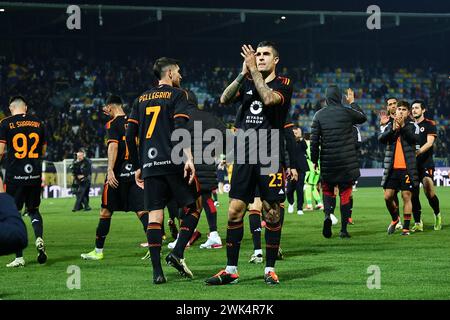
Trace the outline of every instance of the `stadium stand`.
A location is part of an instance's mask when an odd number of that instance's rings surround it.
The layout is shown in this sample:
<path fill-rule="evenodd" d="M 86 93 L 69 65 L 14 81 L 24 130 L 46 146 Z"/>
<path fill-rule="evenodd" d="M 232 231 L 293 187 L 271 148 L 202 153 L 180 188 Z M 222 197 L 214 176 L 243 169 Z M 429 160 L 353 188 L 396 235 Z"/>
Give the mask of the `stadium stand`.
<path fill-rule="evenodd" d="M 9 96 L 20 93 L 26 96 L 32 109 L 40 118 L 45 119 L 49 135 L 48 161 L 57 161 L 73 157 L 73 152 L 81 147 L 86 148 L 90 157 L 106 157 L 106 149 L 104 141 L 106 119 L 101 112 L 101 106 L 106 96 L 110 93 L 121 94 L 129 106 L 137 94 L 155 83 L 150 67 L 152 62 L 148 59 L 111 60 L 86 58 L 79 52 L 76 59 L 29 59 L 20 64 L 4 59 L 0 65 L 0 103 L 2 107 L 0 111 L 0 119 L 7 115 L 7 101 Z M 354 89 L 356 98 L 368 116 L 368 122 L 361 127 L 361 131 L 363 142 L 361 150 L 361 167 L 368 168 L 380 167 L 383 157 L 376 138 L 378 123 L 378 113 L 383 107 L 385 96 L 393 96 L 411 101 L 415 99 L 423 99 L 428 107 L 427 117 L 434 119 L 438 124 L 438 139 L 434 150 L 438 165 L 449 165 L 450 107 L 450 81 L 447 74 L 432 69 L 406 68 L 389 69 L 376 66 L 364 68 L 316 68 L 312 67 L 282 68 L 279 73 L 290 77 L 294 83 L 294 91 L 291 114 L 296 123 L 308 132 L 315 111 L 319 110 L 325 87 L 334 82 L 342 88 L 350 87 Z M 188 61 L 183 64 L 183 85 L 196 93 L 201 107 L 212 112 L 231 126 L 236 113 L 236 106 L 219 106 L 219 97 L 224 87 L 239 72 L 238 68 L 193 63 Z"/>

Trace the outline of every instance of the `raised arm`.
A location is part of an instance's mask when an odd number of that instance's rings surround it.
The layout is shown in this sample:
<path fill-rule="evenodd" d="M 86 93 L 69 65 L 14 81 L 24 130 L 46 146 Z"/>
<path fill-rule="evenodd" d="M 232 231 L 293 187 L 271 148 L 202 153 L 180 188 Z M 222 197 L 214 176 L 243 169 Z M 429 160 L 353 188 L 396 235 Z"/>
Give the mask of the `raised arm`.
<path fill-rule="evenodd" d="M 267 106 L 277 105 L 282 103 L 282 96 L 274 91 L 266 84 L 264 79 L 261 73 L 257 68 L 255 52 L 253 48 L 249 45 L 245 45 L 241 47 L 243 52 L 241 54 L 244 58 L 248 69 L 251 75 L 257 91 L 261 98 L 264 105 Z"/>
<path fill-rule="evenodd" d="M 367 117 L 361 108 L 355 101 L 354 95 L 354 91 L 350 88 L 348 88 L 347 91 L 346 98 L 347 102 L 350 106 L 350 108 L 348 109 L 352 119 L 352 123 L 355 124 L 362 124 L 367 121 Z"/>
<path fill-rule="evenodd" d="M 383 144 L 387 144 L 390 139 L 395 135 L 395 131 L 393 129 L 392 124 L 390 121 L 389 123 L 385 125 L 380 127 L 381 132 L 380 133 L 378 136 L 378 141 Z"/>
<path fill-rule="evenodd" d="M 244 80 L 245 76 L 248 72 L 246 65 L 244 60 L 242 70 L 233 82 L 225 89 L 220 98 L 220 103 L 223 104 L 228 104 L 234 101 L 238 96 L 239 89 L 240 89 Z"/>

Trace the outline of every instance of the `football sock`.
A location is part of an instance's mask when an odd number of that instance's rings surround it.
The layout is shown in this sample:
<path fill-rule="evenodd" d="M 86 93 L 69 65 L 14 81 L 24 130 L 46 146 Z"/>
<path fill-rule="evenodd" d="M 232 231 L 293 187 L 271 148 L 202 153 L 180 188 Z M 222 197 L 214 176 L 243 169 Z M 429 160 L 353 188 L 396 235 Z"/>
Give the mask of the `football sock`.
<path fill-rule="evenodd" d="M 255 250 L 261 249 L 261 229 L 262 231 L 261 224 L 261 212 L 258 210 L 249 210 L 249 221 L 250 231 L 252 235 L 254 251 Z"/>
<path fill-rule="evenodd" d="M 411 213 L 404 213 L 403 218 L 404 218 L 403 225 L 403 229 L 408 229 L 409 231 L 411 217 Z"/>
<path fill-rule="evenodd" d="M 272 223 L 266 222 L 265 234 L 266 248 L 266 267 L 275 267 L 275 262 L 277 258 L 280 243 L 281 233 L 281 226 L 280 222 Z"/>
<path fill-rule="evenodd" d="M 312 186 L 309 184 L 306 185 L 305 194 L 305 198 L 307 206 L 312 206 Z"/>
<path fill-rule="evenodd" d="M 412 201 L 412 206 L 414 221 L 417 223 L 419 223 L 421 219 L 421 205 L 419 195 L 419 190 L 414 190 L 413 193 L 411 201 Z"/>
<path fill-rule="evenodd" d="M 95 247 L 101 249 L 104 247 L 105 240 L 107 235 L 108 235 L 110 228 L 111 221 L 111 217 L 107 218 L 100 218 L 96 232 L 96 236 Z"/>
<path fill-rule="evenodd" d="M 433 210 L 435 215 L 438 215 L 440 212 L 439 204 L 439 200 L 437 196 L 436 195 L 432 198 L 428 199 L 428 201 Z"/>
<path fill-rule="evenodd" d="M 316 202 L 316 204 L 322 203 L 322 199 L 319 192 L 316 187 L 317 186 L 313 186 L 312 190 L 312 194 L 314 199 Z"/>
<path fill-rule="evenodd" d="M 350 185 L 341 190 L 340 191 L 340 200 L 341 222 L 341 232 L 347 232 L 347 228 L 348 220 L 351 214 L 352 204 L 351 198 L 352 194 L 352 185 Z"/>
<path fill-rule="evenodd" d="M 238 264 L 239 255 L 240 247 L 243 236 L 243 221 L 237 222 L 232 222 L 228 222 L 226 242 L 227 250 L 227 266 L 237 266 Z"/>
<path fill-rule="evenodd" d="M 43 235 L 43 222 L 42 217 L 39 211 L 39 209 L 33 209 L 35 210 L 31 210 L 28 212 L 30 220 L 31 220 L 33 230 L 36 238 L 41 237 L 42 239 Z"/>
<path fill-rule="evenodd" d="M 348 219 L 349 218 L 351 217 L 351 207 L 350 202 L 340 206 L 341 214 L 341 230 L 342 232 L 346 232 L 347 231 Z"/>
<path fill-rule="evenodd" d="M 178 237 L 177 242 L 173 251 L 173 252 L 177 257 L 182 258 L 184 257 L 184 252 L 185 248 L 191 237 L 198 223 L 199 219 L 200 213 L 195 211 L 189 214 L 188 214 L 182 219 L 181 223 Z"/>
<path fill-rule="evenodd" d="M 147 231 L 147 236 L 149 252 L 151 257 L 151 261 L 153 269 L 153 274 L 156 275 L 162 274 L 162 270 L 160 257 L 162 242 L 162 231 L 160 223 L 153 222 L 148 224 Z"/>
<path fill-rule="evenodd" d="M 207 197 L 203 195 L 202 196 L 202 205 L 205 211 L 208 224 L 210 232 L 218 231 L 217 230 L 217 210 L 215 206 L 214 205 L 213 200 L 209 196 Z"/>

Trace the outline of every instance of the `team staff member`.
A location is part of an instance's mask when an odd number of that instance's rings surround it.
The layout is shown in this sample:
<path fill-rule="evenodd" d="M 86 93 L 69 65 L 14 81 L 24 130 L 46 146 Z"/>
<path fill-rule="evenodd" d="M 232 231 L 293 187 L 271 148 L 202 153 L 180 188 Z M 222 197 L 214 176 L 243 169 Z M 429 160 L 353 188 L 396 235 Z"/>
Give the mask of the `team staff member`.
<path fill-rule="evenodd" d="M 74 177 L 74 180 L 78 186 L 78 189 L 76 195 L 76 201 L 72 212 L 78 211 L 84 208 L 85 212 L 91 210 L 89 203 L 89 195 L 91 183 L 92 163 L 86 158 L 86 154 L 84 149 L 80 149 L 76 154 L 77 158 L 72 167 L 72 173 Z"/>
<path fill-rule="evenodd" d="M 320 158 L 321 172 L 321 183 L 323 192 L 325 217 L 323 227 L 323 236 L 329 239 L 332 235 L 331 227 L 332 225 L 331 215 L 333 212 L 335 200 L 335 196 L 334 187 L 338 186 L 340 194 L 341 228 L 339 236 L 342 238 L 349 238 L 350 236 L 347 231 L 348 220 L 351 210 L 351 198 L 353 182 L 360 176 L 358 157 L 353 135 L 353 126 L 357 124 L 362 124 L 368 119 L 360 107 L 355 103 L 354 92 L 350 89 L 347 90 L 346 101 L 351 107 L 346 107 L 342 105 L 342 94 L 340 89 L 335 85 L 330 85 L 326 91 L 326 106 L 320 110 L 314 115 L 311 133 L 311 159 L 316 169 Z"/>

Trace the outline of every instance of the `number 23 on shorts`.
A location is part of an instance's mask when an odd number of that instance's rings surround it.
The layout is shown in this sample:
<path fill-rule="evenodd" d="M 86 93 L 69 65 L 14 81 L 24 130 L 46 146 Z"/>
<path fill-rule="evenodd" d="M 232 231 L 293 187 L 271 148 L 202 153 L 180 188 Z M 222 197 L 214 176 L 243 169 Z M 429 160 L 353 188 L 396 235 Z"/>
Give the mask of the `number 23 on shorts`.
<path fill-rule="evenodd" d="M 271 179 L 269 183 L 269 187 L 281 187 L 283 183 L 283 174 L 281 173 L 278 173 L 274 174 L 269 174 L 269 176 Z"/>

